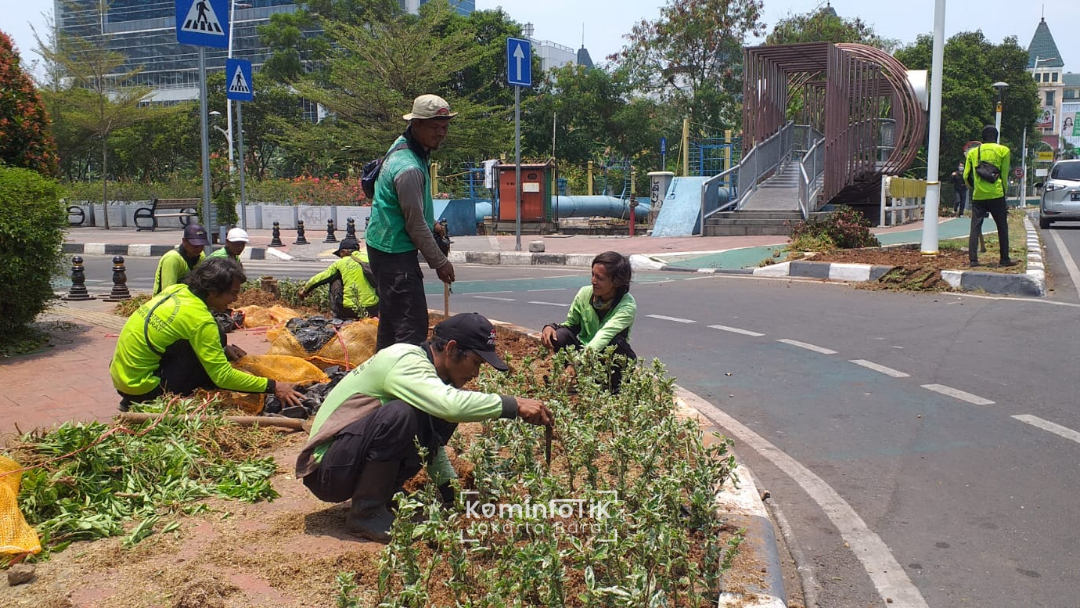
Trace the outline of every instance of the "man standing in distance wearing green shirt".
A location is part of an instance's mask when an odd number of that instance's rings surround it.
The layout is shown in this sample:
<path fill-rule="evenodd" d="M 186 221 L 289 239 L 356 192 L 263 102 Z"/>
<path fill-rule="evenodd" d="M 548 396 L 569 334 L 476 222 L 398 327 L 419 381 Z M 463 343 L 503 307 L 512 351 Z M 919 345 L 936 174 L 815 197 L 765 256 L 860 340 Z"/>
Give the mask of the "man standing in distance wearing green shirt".
<path fill-rule="evenodd" d="M 346 530 L 370 540 L 387 543 L 394 516 L 386 506 L 403 483 L 419 472 L 422 464 L 415 444 L 428 448 L 427 473 L 447 502 L 454 497 L 449 481 L 457 476 L 443 450 L 460 422 L 519 418 L 533 425 L 551 425 L 553 416 L 539 400 L 459 390 L 479 374 L 480 366 L 486 362 L 502 372 L 509 368 L 495 352 L 495 330 L 488 320 L 475 312 L 455 315 L 435 326 L 432 339 L 418 346 L 399 342 L 380 351 L 347 375 L 327 396 L 313 422 L 309 439 L 297 459 L 296 476 L 320 499 L 329 502 L 353 501 L 346 519 Z"/>
<path fill-rule="evenodd" d="M 971 220 L 969 238 L 969 262 L 972 267 L 979 266 L 978 253 L 978 244 L 982 229 L 983 221 L 989 214 L 994 218 L 999 238 L 1000 266 L 1012 266 L 1018 263 L 1009 257 L 1009 232 L 1007 220 L 1007 207 L 1005 198 L 1007 189 L 1007 178 L 1010 166 L 1010 152 L 1008 148 L 996 143 L 999 134 L 996 128 L 988 125 L 983 128 L 981 136 L 982 144 L 970 150 L 965 158 L 964 179 L 971 187 Z M 987 180 L 976 171 L 981 163 L 988 163 L 999 171 L 997 179 Z"/>
<path fill-rule="evenodd" d="M 200 262 L 205 258 L 203 251 L 205 246 L 209 245 L 206 231 L 200 224 L 189 224 L 184 230 L 181 244 L 176 248 L 169 251 L 160 259 L 155 276 L 153 295 L 161 293 L 164 289 L 181 281 Z"/>
<path fill-rule="evenodd" d="M 227 233 L 224 247 L 214 250 L 208 257 L 228 258 L 233 260 L 242 265 L 240 261 L 240 256 L 244 251 L 249 240 L 249 236 L 247 232 L 240 228 L 232 228 Z"/>
<path fill-rule="evenodd" d="M 418 250 L 443 283 L 451 284 L 455 278 L 453 266 L 439 248 L 433 233 L 445 235 L 445 228 L 435 222 L 431 190 L 430 153 L 438 148 L 447 135 L 449 122 L 455 116 L 444 99 L 435 95 L 421 95 L 414 100 L 412 112 L 402 117 L 410 124 L 387 152 L 376 182 L 370 219 L 365 235 L 371 266 L 375 275 L 380 311 L 376 351 L 401 342 L 417 345 L 426 340 L 428 331 L 428 313 L 422 273 L 417 256 Z"/>

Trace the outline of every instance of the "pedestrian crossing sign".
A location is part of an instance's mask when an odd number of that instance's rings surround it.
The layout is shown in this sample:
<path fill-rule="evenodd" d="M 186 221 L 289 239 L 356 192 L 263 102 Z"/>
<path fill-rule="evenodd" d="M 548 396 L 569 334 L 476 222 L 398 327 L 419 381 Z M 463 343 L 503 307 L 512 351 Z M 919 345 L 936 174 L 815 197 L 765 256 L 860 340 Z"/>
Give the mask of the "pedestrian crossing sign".
<path fill-rule="evenodd" d="M 253 101 L 252 70 L 251 62 L 246 60 L 234 59 L 226 59 L 226 78 L 227 86 L 226 88 L 227 98 L 236 101 Z"/>
<path fill-rule="evenodd" d="M 229 24 L 228 0 L 175 0 L 177 42 L 184 44 L 224 49 L 228 48 L 230 22 Z"/>

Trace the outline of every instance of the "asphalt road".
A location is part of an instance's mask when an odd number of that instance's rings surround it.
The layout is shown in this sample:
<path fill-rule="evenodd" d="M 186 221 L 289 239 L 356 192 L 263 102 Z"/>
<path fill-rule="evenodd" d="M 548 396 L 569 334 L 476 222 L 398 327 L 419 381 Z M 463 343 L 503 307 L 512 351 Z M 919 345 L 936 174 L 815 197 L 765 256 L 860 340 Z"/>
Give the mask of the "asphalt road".
<path fill-rule="evenodd" d="M 1080 269 L 1077 264 L 1080 259 L 1080 222 L 1061 222 L 1052 224 L 1050 229 L 1041 230 L 1043 242 L 1046 250 L 1050 297 L 1056 300 L 1076 303 L 1080 303 Z M 1037 213 L 1034 222 L 1038 223 Z"/>
<path fill-rule="evenodd" d="M 1080 587 L 1080 511 L 1072 506 L 1080 492 L 1080 417 L 1073 387 L 1080 334 L 1076 318 L 1080 308 L 1059 293 L 1046 301 L 951 295 L 871 292 L 842 285 L 676 273 L 637 273 L 633 290 L 640 309 L 631 340 L 639 356 L 660 358 L 679 383 L 735 419 L 725 426 L 736 440 L 738 456 L 751 467 L 793 527 L 795 545 L 810 560 L 820 606 L 895 606 L 1073 606 Z M 576 289 L 587 282 L 586 269 L 461 266 L 451 301 L 452 312 L 473 311 L 535 329 L 563 318 Z M 249 273 L 305 278 L 325 265 L 248 262 Z M 129 258 L 129 287 L 148 291 L 155 260 Z M 87 258 L 90 292 L 108 291 L 108 258 Z M 442 289 L 430 272 L 428 291 L 432 308 L 442 308 Z M 1080 231 L 1060 230 L 1067 247 L 1080 246 Z"/>

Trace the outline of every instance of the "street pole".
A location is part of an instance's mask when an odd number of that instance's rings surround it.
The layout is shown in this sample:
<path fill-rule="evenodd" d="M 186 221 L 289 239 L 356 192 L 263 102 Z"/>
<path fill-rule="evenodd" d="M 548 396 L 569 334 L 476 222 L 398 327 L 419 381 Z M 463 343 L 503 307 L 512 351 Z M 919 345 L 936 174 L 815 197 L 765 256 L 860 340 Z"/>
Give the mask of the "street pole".
<path fill-rule="evenodd" d="M 935 11 L 932 60 L 930 114 L 926 199 L 921 250 L 923 255 L 937 256 L 939 247 L 938 230 L 938 221 L 940 197 L 939 164 L 941 120 L 941 105 L 945 16 L 945 0 L 935 0 Z"/>
<path fill-rule="evenodd" d="M 515 251 L 521 251 L 521 215 L 522 211 L 521 164 L 520 121 L 520 86 L 515 86 L 515 162 L 516 166 L 515 173 L 516 233 Z"/>
<path fill-rule="evenodd" d="M 209 236 L 213 234 L 211 216 L 211 190 L 208 137 L 208 119 L 205 50 L 205 46 L 199 46 L 199 67 L 201 155 L 203 186 L 203 216 L 204 228 Z M 212 242 L 208 249 L 212 251 Z"/>
<path fill-rule="evenodd" d="M 240 202 L 241 214 L 240 216 L 241 228 L 247 230 L 246 219 L 246 203 L 245 182 L 244 159 L 243 127 L 242 124 L 242 102 L 238 101 L 237 106 L 237 121 L 239 153 L 238 162 L 240 190 Z"/>
<path fill-rule="evenodd" d="M 1023 211 L 1026 207 L 1026 180 L 1027 176 L 1026 169 L 1026 160 L 1027 156 L 1026 145 L 1026 126 L 1023 131 L 1021 152 L 1022 164 L 1022 174 L 1020 182 L 1019 202 L 1019 206 Z"/>
<path fill-rule="evenodd" d="M 1000 144 L 1001 132 L 1001 127 L 1002 109 L 1003 105 L 1001 100 L 999 99 L 996 104 L 996 109 L 995 126 L 997 133 L 997 139 L 995 143 Z M 1001 93 L 999 89 L 999 97 Z"/>
<path fill-rule="evenodd" d="M 228 154 L 229 170 L 230 176 L 234 171 L 234 153 L 232 144 L 233 140 L 231 101 L 228 97 L 226 101 L 227 105 L 227 128 L 228 134 L 227 138 L 229 147 Z M 229 32 L 228 41 L 227 58 L 231 59 L 233 52 L 233 38 L 235 27 L 235 16 L 236 0 L 229 0 L 230 5 Z M 229 75 L 226 73 L 226 89 L 229 85 Z"/>

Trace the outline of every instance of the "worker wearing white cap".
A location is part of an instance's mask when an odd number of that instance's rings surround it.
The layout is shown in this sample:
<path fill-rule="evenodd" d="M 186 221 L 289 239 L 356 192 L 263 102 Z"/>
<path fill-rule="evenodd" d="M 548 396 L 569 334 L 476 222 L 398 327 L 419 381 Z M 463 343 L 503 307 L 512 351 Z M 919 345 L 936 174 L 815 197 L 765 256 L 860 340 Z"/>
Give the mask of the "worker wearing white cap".
<path fill-rule="evenodd" d="M 225 247 L 213 251 L 209 257 L 218 257 L 231 259 L 240 263 L 240 257 L 250 239 L 247 232 L 240 228 L 232 228 L 227 232 Z"/>

